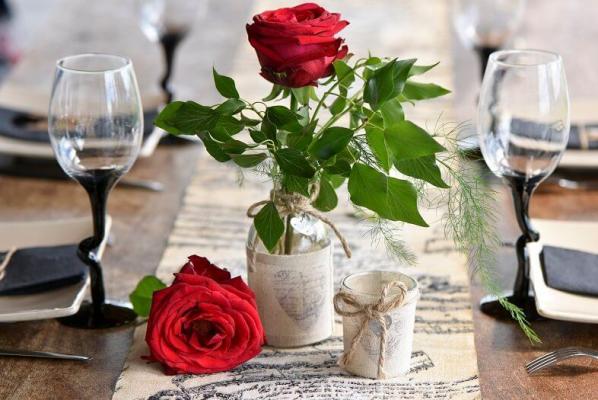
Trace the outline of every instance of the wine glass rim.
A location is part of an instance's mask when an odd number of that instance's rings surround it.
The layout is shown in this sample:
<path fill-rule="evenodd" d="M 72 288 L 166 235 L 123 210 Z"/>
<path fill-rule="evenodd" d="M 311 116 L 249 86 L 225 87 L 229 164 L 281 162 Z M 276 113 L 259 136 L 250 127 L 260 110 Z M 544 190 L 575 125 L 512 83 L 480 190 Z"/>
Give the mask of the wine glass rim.
<path fill-rule="evenodd" d="M 89 53 L 85 53 L 67 56 L 60 59 L 56 62 L 56 67 L 61 70 L 70 72 L 86 74 L 113 73 L 120 71 L 132 65 L 131 59 L 123 56 L 113 54 L 90 52 Z M 66 62 L 78 59 L 82 59 L 87 57 L 93 57 L 117 60 L 121 62 L 121 65 L 117 65 L 113 67 L 88 69 L 82 68 L 76 68 L 65 66 Z"/>
<path fill-rule="evenodd" d="M 493 52 L 490 56 L 490 62 L 498 65 L 510 67 L 524 68 L 537 67 L 561 62 L 562 57 L 558 53 L 546 50 L 532 49 L 513 49 L 509 50 L 501 50 Z M 518 54 L 528 54 L 545 56 L 549 59 L 543 61 L 522 63 L 512 62 L 501 60 L 500 57 L 511 55 L 515 55 Z"/>

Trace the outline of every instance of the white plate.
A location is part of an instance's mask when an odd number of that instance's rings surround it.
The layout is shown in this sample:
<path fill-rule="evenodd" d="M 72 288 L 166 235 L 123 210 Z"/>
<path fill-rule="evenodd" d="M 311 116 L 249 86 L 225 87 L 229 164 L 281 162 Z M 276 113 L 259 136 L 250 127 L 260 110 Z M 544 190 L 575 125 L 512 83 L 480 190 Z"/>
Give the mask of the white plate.
<path fill-rule="evenodd" d="M 56 318 L 71 315 L 77 312 L 84 297 L 89 283 L 89 279 L 76 284 L 45 292 L 27 295 L 0 296 L 0 322 L 12 322 Z M 93 234 L 93 226 L 90 218 L 77 218 L 48 221 L 16 222 L 8 222 L 0 223 L 0 251 L 6 251 L 13 247 L 19 248 L 41 246 L 54 246 L 77 243 Z M 106 226 L 106 238 L 111 226 L 111 218 L 107 215 Z M 105 242 L 101 246 L 99 256 L 104 252 Z"/>
<path fill-rule="evenodd" d="M 598 150 L 566 150 L 562 158 L 559 163 L 558 167 L 562 169 L 572 168 L 577 169 L 594 169 L 598 168 Z"/>
<path fill-rule="evenodd" d="M 598 222 L 579 222 L 543 220 L 533 220 L 534 226 L 540 233 L 540 242 L 527 244 L 530 257 L 530 277 L 535 294 L 536 307 L 540 315 L 548 318 L 560 320 L 590 323 L 598 323 L 598 297 L 583 296 L 565 292 L 548 287 L 545 282 L 540 262 L 540 255 L 543 244 L 562 247 L 587 252 L 598 253 L 598 244 L 595 240 L 598 236 Z M 566 273 L 567 265 L 562 266 Z"/>

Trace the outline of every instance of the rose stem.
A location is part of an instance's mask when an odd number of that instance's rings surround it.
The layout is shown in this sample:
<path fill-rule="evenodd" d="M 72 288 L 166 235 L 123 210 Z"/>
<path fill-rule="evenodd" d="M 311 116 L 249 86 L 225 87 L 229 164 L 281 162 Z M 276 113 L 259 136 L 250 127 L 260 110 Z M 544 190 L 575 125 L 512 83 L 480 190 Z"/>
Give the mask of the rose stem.
<path fill-rule="evenodd" d="M 284 247 L 284 254 L 288 255 L 292 254 L 293 238 L 293 228 L 291 224 L 291 220 L 294 215 L 290 214 L 286 216 Z M 291 90 L 290 101 L 290 108 L 293 113 L 297 114 L 297 109 L 298 103 L 293 92 Z"/>

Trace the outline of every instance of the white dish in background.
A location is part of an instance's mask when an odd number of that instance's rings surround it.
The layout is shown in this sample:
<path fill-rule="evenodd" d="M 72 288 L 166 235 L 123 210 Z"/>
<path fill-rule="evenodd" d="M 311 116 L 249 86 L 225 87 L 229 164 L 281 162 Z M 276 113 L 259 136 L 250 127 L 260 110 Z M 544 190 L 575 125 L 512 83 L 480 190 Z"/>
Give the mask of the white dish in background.
<path fill-rule="evenodd" d="M 20 248 L 43 246 L 55 246 L 69 244 L 77 244 L 83 239 L 92 235 L 93 231 L 93 225 L 90 217 L 44 221 L 12 222 L 0 222 L 0 251 L 4 252 L 13 247 Z M 75 314 L 78 310 L 89 285 L 89 279 L 78 283 L 49 291 L 28 295 L 22 295 L 0 296 L 0 322 L 10 322 L 57 318 Z M 111 218 L 107 215 L 106 224 L 106 238 L 111 226 Z M 101 246 L 99 256 L 103 254 L 105 242 Z"/>
<path fill-rule="evenodd" d="M 562 158 L 559 163 L 558 168 L 565 169 L 598 169 L 598 150 L 566 150 L 564 153 Z"/>
<path fill-rule="evenodd" d="M 596 239 L 598 235 L 598 222 L 580 222 L 545 220 L 534 220 L 533 225 L 540 233 L 540 242 L 527 244 L 530 260 L 530 277 L 535 294 L 536 307 L 540 315 L 552 319 L 590 323 L 598 323 L 598 297 L 583 296 L 554 289 L 546 286 L 541 266 L 540 257 L 543 244 L 562 247 L 587 252 L 598 253 L 598 243 Z M 562 266 L 566 273 L 567 266 Z"/>

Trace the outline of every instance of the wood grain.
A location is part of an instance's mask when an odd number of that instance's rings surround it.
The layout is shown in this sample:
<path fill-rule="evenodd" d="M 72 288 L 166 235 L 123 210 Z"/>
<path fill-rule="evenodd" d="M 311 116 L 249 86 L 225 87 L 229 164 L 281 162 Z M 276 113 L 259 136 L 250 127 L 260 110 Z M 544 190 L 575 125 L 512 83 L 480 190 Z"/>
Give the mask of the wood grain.
<path fill-rule="evenodd" d="M 94 358 L 90 363 L 63 362 L 10 358 L 0 358 L 0 399 L 46 399 L 50 398 L 97 399 L 109 399 L 129 348 L 132 335 L 132 328 L 118 328 L 100 331 L 82 330 L 66 327 L 53 320 L 0 325 L 0 347 L 33 349 L 89 355 Z M 159 193 L 116 187 L 109 200 L 109 212 L 113 217 L 114 244 L 108 248 L 103 259 L 109 297 L 124 299 L 142 275 L 153 273 L 157 266 L 179 207 L 184 190 L 193 172 L 200 146 L 192 145 L 160 147 L 151 160 L 140 160 L 132 172 L 131 177 L 155 179 L 166 184 L 165 192 Z M 86 193 L 74 182 L 0 177 L 0 219 L 5 220 L 20 220 L 89 215 L 90 211 Z"/>
<path fill-rule="evenodd" d="M 598 348 L 598 325 L 575 323 L 550 320 L 535 321 L 533 327 L 543 340 L 542 345 L 532 346 L 515 323 L 508 321 L 499 321 L 482 314 L 477 306 L 483 292 L 478 283 L 472 285 L 472 297 L 474 313 L 475 338 L 482 394 L 484 399 L 594 399 L 598 396 L 596 390 L 598 382 L 598 362 L 586 359 L 570 360 L 558 366 L 529 377 L 524 368 L 525 364 L 541 354 L 559 348 L 573 345 Z M 532 217 L 571 220 L 598 220 L 598 191 L 575 191 L 560 189 L 546 184 L 532 199 L 531 210 Z M 500 196 L 500 230 L 504 239 L 508 241 L 516 238 L 519 233 L 515 224 L 515 218 L 509 192 L 504 186 L 497 186 Z M 516 263 L 514 249 L 508 248 L 500 252 L 498 271 L 505 288 L 509 288 L 513 282 Z"/>

